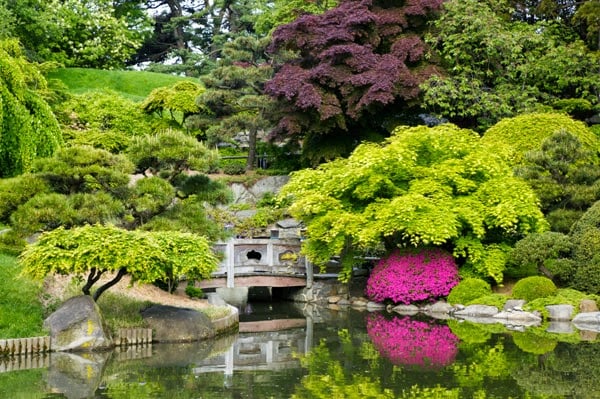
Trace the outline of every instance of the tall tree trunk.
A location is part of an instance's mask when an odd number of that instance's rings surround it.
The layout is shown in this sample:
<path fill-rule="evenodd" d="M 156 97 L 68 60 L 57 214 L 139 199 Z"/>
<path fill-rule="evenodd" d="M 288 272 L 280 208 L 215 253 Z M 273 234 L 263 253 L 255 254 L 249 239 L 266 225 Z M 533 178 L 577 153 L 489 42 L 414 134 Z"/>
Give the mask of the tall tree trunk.
<path fill-rule="evenodd" d="M 254 170 L 256 163 L 256 156 L 257 134 L 257 128 L 254 127 L 249 130 L 249 146 L 247 162 L 246 166 L 246 170 Z"/>

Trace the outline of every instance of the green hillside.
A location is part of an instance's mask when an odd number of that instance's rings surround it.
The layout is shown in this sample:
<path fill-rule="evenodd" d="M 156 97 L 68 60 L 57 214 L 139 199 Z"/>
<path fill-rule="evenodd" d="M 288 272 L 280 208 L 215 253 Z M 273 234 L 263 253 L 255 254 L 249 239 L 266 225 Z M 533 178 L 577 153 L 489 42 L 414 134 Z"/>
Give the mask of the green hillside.
<path fill-rule="evenodd" d="M 168 86 L 182 80 L 191 80 L 198 81 L 198 79 L 177 76 L 159 73 L 139 71 L 105 70 L 82 68 L 63 68 L 47 73 L 47 79 L 50 80 L 56 79 L 64 83 L 72 94 L 81 94 L 91 90 L 104 89 L 109 89 L 118 92 L 125 97 L 137 101 L 143 100 L 154 88 Z"/>

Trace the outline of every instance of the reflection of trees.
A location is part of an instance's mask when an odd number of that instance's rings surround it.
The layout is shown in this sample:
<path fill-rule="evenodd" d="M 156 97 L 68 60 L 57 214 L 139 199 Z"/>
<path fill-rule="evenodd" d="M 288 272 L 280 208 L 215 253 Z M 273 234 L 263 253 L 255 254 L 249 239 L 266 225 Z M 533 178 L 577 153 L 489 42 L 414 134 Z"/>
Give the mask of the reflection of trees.
<path fill-rule="evenodd" d="M 554 351 L 538 357 L 538 362 L 523 363 L 511 370 L 513 377 L 522 388 L 533 394 L 544 395 L 559 395 L 563 397 L 589 397 L 600 392 L 600 380 L 598 376 L 600 372 L 600 346 L 596 343 L 585 343 L 573 344 L 559 343 Z"/>
<path fill-rule="evenodd" d="M 311 350 L 309 354 L 302 359 L 302 365 L 307 368 L 308 374 L 302 379 L 302 383 L 297 388 L 292 398 L 296 399 L 321 398 L 325 399 L 338 398 L 362 398 L 396 398 L 390 389 L 383 389 L 379 378 L 364 374 L 343 366 L 339 358 L 335 357 L 327 347 L 325 341 L 321 341 L 319 345 Z"/>

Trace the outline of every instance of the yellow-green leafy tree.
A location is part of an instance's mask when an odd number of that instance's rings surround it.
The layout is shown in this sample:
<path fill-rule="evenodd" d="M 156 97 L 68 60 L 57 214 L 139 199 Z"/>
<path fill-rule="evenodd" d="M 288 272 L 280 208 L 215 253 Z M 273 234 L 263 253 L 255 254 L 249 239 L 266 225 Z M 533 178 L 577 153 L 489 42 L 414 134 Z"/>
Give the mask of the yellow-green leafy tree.
<path fill-rule="evenodd" d="M 282 189 L 281 195 L 292 199 L 290 210 L 293 216 L 305 222 L 308 238 L 303 249 L 309 260 L 323 266 L 334 256 L 341 255 L 343 270 L 342 279 L 348 279 L 358 257 L 366 252 L 378 251 L 387 253 L 397 247 L 412 246 L 438 246 L 448 248 L 460 262 L 463 275 L 474 275 L 502 282 L 508 249 L 517 240 L 530 233 L 544 231 L 547 227 L 536 196 L 526 182 L 513 176 L 511 168 L 496 154 L 483 144 L 477 133 L 448 124 L 433 127 L 397 127 L 390 138 L 381 144 L 362 144 L 347 158 L 323 164 L 318 168 L 299 171 L 292 174 L 290 182 Z"/>
<path fill-rule="evenodd" d="M 166 281 L 174 281 L 183 275 L 191 279 L 208 279 L 220 261 L 211 248 L 209 241 L 203 236 L 172 231 L 153 232 L 129 231 L 108 225 L 87 225 L 67 230 L 61 227 L 41 235 L 38 241 L 28 246 L 20 256 L 19 260 L 26 273 L 36 278 L 41 279 L 50 274 L 73 275 L 87 276 L 82 290 L 85 295 L 91 295 L 97 301 L 101 294 L 117 283 L 126 275 L 131 276 L 132 282 L 149 283 L 159 280 Z M 112 274 L 113 278 L 99 287 L 91 294 L 92 287 L 104 274 Z"/>

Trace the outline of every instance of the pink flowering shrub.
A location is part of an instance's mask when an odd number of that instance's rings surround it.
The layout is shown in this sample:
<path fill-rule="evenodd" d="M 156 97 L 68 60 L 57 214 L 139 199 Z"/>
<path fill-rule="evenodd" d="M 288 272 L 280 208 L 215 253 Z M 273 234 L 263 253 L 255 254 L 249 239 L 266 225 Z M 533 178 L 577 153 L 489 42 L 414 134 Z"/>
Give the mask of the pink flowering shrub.
<path fill-rule="evenodd" d="M 394 365 L 414 366 L 436 368 L 446 366 L 453 362 L 458 352 L 458 338 L 447 325 L 439 325 L 432 321 L 424 321 L 414 320 L 409 317 L 395 317 L 391 319 L 387 319 L 381 314 L 374 313 L 367 316 L 367 332 L 372 342 L 382 356 L 388 359 Z"/>
<path fill-rule="evenodd" d="M 439 298 L 447 296 L 451 290 L 458 282 L 458 271 L 455 261 L 451 254 L 440 249 L 427 249 L 418 251 L 404 251 L 396 250 L 387 257 L 380 260 L 372 271 L 367 282 L 366 295 L 371 301 L 382 302 L 389 300 L 393 302 L 406 304 Z"/>

